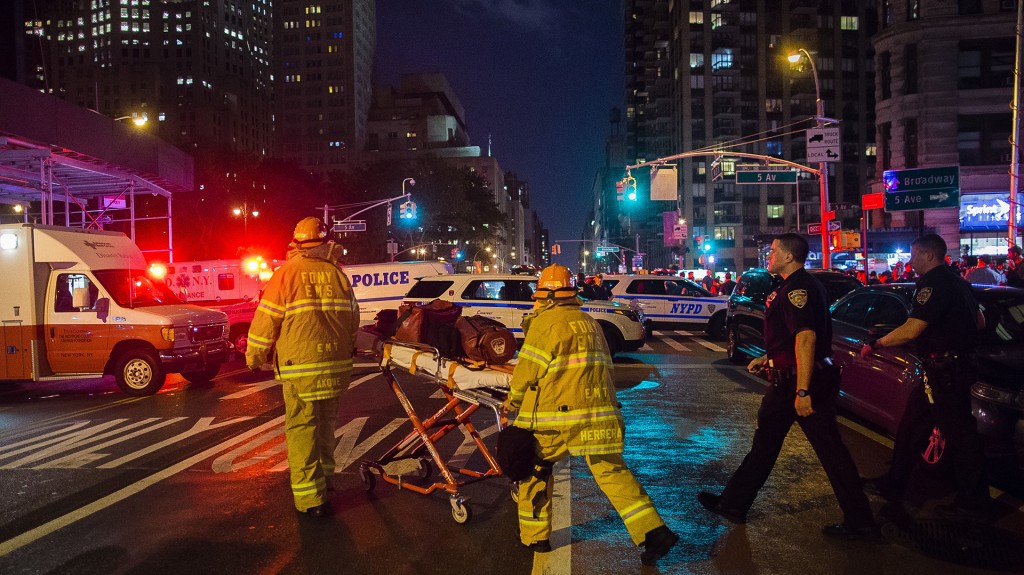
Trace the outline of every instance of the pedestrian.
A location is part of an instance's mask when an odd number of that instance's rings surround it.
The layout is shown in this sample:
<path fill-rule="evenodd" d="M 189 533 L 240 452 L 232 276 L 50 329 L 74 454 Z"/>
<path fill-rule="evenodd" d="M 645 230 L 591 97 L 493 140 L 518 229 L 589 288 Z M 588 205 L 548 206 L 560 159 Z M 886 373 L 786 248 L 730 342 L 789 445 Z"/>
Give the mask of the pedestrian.
<path fill-rule="evenodd" d="M 594 277 L 594 292 L 595 296 L 594 299 L 605 300 L 612 300 L 612 295 L 611 290 L 605 285 L 603 274 L 599 273 Z"/>
<path fill-rule="evenodd" d="M 706 270 L 705 275 L 701 283 L 705 290 L 711 292 L 713 285 L 714 281 L 714 277 L 711 270 Z"/>
<path fill-rule="evenodd" d="M 869 274 L 867 285 L 878 285 L 880 282 L 877 271 L 871 271 Z"/>
<path fill-rule="evenodd" d="M 721 295 L 731 295 L 737 283 L 733 281 L 731 277 L 731 272 L 725 272 L 724 276 L 724 280 L 721 285 L 720 292 Z"/>
<path fill-rule="evenodd" d="M 1024 260 L 1020 246 L 1013 245 L 1008 248 L 1008 254 L 1006 280 L 1006 285 L 1013 287 L 1024 287 Z"/>
<path fill-rule="evenodd" d="M 991 502 L 984 467 L 985 461 L 975 419 L 972 414 L 970 389 L 976 379 L 977 367 L 975 352 L 985 320 L 976 302 L 970 285 L 942 264 L 948 246 L 938 234 L 926 234 L 914 241 L 911 247 L 911 261 L 921 275 L 917 282 L 911 314 L 903 324 L 883 337 L 865 344 L 859 353 L 865 358 L 877 348 L 913 344 L 916 357 L 921 359 L 925 372 L 920 384 L 912 390 L 896 433 L 892 464 L 885 475 L 867 480 L 865 488 L 900 506 L 908 488 L 911 474 L 936 425 L 945 437 L 945 457 L 952 463 L 958 489 L 953 504 L 936 507 L 936 513 L 948 518 L 985 519 Z"/>
<path fill-rule="evenodd" d="M 888 284 L 893 282 L 893 277 L 891 271 L 885 270 L 878 276 L 880 284 Z"/>
<path fill-rule="evenodd" d="M 964 277 L 968 282 L 974 285 L 1000 285 L 1002 278 L 999 273 L 989 266 L 989 258 L 985 255 L 979 255 L 977 258 L 977 265 L 969 270 Z"/>
<path fill-rule="evenodd" d="M 580 297 L 591 300 L 598 299 L 595 293 L 594 286 L 586 281 L 586 277 L 584 273 L 581 272 L 577 274 L 576 284 Z"/>
<path fill-rule="evenodd" d="M 348 388 L 356 330 L 359 324 L 359 310 L 349 281 L 337 263 L 341 247 L 326 240 L 328 230 L 321 220 L 309 216 L 296 224 L 286 261 L 269 280 L 255 313 L 248 335 L 245 364 L 254 371 L 269 360 L 272 349 L 275 354 L 275 378 L 281 381 L 285 407 L 285 431 L 292 493 L 296 510 L 312 517 L 323 517 L 332 513 L 326 494 L 331 476 L 335 471 L 336 425 L 340 395 Z"/>
<path fill-rule="evenodd" d="M 688 271 L 687 274 L 686 279 L 696 282 L 695 277 L 695 275 L 693 271 Z"/>
<path fill-rule="evenodd" d="M 848 540 L 879 540 L 880 536 L 853 460 L 839 434 L 836 417 L 836 402 L 839 391 L 839 370 L 832 360 L 831 321 L 825 287 L 804 268 L 809 248 L 806 239 L 797 234 L 786 233 L 776 237 L 771 246 L 767 268 L 770 273 L 780 275 L 783 282 L 767 297 L 764 324 L 764 332 L 767 354 L 750 361 L 747 370 L 752 373 L 765 371 L 771 384 L 762 399 L 751 449 L 720 495 L 701 491 L 697 500 L 707 509 L 735 523 L 745 523 L 749 509 L 773 469 L 786 437 L 794 422 L 799 424 L 823 467 L 844 515 L 844 522 L 825 525 L 822 529 L 824 536 Z"/>
<path fill-rule="evenodd" d="M 543 270 L 534 295 L 535 311 L 523 325 L 526 336 L 511 382 L 506 406 L 519 411 L 513 425 L 534 431 L 538 463 L 533 474 L 519 484 L 518 509 L 521 542 L 537 552 L 550 552 L 551 514 L 553 486 L 551 466 L 568 456 L 584 456 L 596 482 L 619 514 L 634 543 L 645 546 L 640 558 L 644 565 L 654 565 L 679 539 L 664 523 L 645 490 L 631 473 L 623 459 L 624 422 L 616 400 L 612 361 L 599 324 L 582 310 L 574 288 L 569 285 L 569 270 L 555 263 Z"/>

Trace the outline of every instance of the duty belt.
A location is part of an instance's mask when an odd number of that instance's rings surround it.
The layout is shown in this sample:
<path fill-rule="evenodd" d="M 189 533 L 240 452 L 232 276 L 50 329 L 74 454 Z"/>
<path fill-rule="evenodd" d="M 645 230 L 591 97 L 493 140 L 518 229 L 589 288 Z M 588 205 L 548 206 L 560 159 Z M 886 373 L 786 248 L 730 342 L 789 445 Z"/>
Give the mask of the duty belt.
<path fill-rule="evenodd" d="M 767 367 L 765 370 L 765 375 L 769 382 L 777 385 L 790 383 L 795 380 L 796 372 L 796 367 L 791 367 L 781 368 Z M 819 370 L 824 369 L 833 365 L 833 361 L 831 357 L 826 357 L 815 361 L 814 366 L 815 370 Z"/>

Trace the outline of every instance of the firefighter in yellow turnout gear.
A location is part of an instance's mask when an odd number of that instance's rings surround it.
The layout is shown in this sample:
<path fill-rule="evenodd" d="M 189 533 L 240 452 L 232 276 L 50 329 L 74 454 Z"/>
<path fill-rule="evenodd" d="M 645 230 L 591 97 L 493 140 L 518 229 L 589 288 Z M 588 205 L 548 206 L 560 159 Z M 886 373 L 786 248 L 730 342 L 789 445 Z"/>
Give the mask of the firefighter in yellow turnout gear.
<path fill-rule="evenodd" d="M 507 405 L 519 411 L 514 426 L 533 430 L 537 441 L 538 457 L 545 463 L 536 465 L 534 474 L 520 483 L 518 503 L 520 537 L 523 544 L 539 552 L 550 551 L 552 485 L 550 465 L 570 455 L 584 456 L 597 483 L 621 517 L 634 543 L 646 547 L 640 556 L 644 565 L 654 565 L 679 539 L 665 524 L 645 491 L 623 461 L 624 423 L 616 401 L 612 361 L 600 325 L 582 310 L 568 269 L 558 264 L 543 269 L 535 295 L 535 311 L 524 325 L 526 336 L 512 380 Z"/>
<path fill-rule="evenodd" d="M 336 263 L 341 247 L 326 240 L 328 230 L 317 218 L 305 218 L 296 226 L 286 263 L 275 272 L 264 291 L 250 328 L 246 353 L 246 365 L 255 370 L 265 363 L 274 348 L 276 357 L 274 366 L 276 378 L 282 382 L 286 413 L 285 426 L 291 486 L 296 510 L 315 517 L 327 516 L 331 510 L 326 498 L 327 482 L 335 470 L 336 426 L 339 398 L 349 385 L 355 333 L 359 323 L 359 310 L 349 281 Z"/>

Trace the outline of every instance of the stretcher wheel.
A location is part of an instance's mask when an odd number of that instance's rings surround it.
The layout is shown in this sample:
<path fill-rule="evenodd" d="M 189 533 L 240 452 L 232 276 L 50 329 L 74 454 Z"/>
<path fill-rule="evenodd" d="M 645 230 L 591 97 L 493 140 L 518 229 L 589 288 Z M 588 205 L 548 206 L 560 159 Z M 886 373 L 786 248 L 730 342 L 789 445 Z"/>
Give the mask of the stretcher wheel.
<path fill-rule="evenodd" d="M 519 497 L 520 487 L 518 482 L 513 482 L 510 487 L 510 492 L 511 498 L 513 502 L 518 503 L 519 501 Z"/>
<path fill-rule="evenodd" d="M 460 524 L 465 524 L 471 519 L 472 513 L 470 508 L 460 499 L 455 499 L 453 498 L 451 502 L 452 512 L 452 516 L 455 521 Z"/>
<path fill-rule="evenodd" d="M 364 490 L 369 493 L 373 491 L 375 486 L 376 480 L 375 476 L 369 468 L 361 466 L 359 469 L 360 478 L 363 484 Z"/>
<path fill-rule="evenodd" d="M 418 472 L 421 479 L 426 483 L 432 477 L 434 470 L 430 460 L 426 459 L 420 459 Z"/>

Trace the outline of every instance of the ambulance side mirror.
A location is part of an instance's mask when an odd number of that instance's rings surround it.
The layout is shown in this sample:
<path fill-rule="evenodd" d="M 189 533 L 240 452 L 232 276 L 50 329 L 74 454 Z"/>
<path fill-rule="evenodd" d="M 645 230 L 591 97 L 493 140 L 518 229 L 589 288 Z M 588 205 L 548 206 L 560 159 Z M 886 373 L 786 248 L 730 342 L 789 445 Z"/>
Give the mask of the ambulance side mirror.
<path fill-rule="evenodd" d="M 107 318 L 109 315 L 109 306 L 110 302 L 109 298 L 101 298 L 97 300 L 95 307 L 97 316 L 100 321 L 106 322 Z"/>

